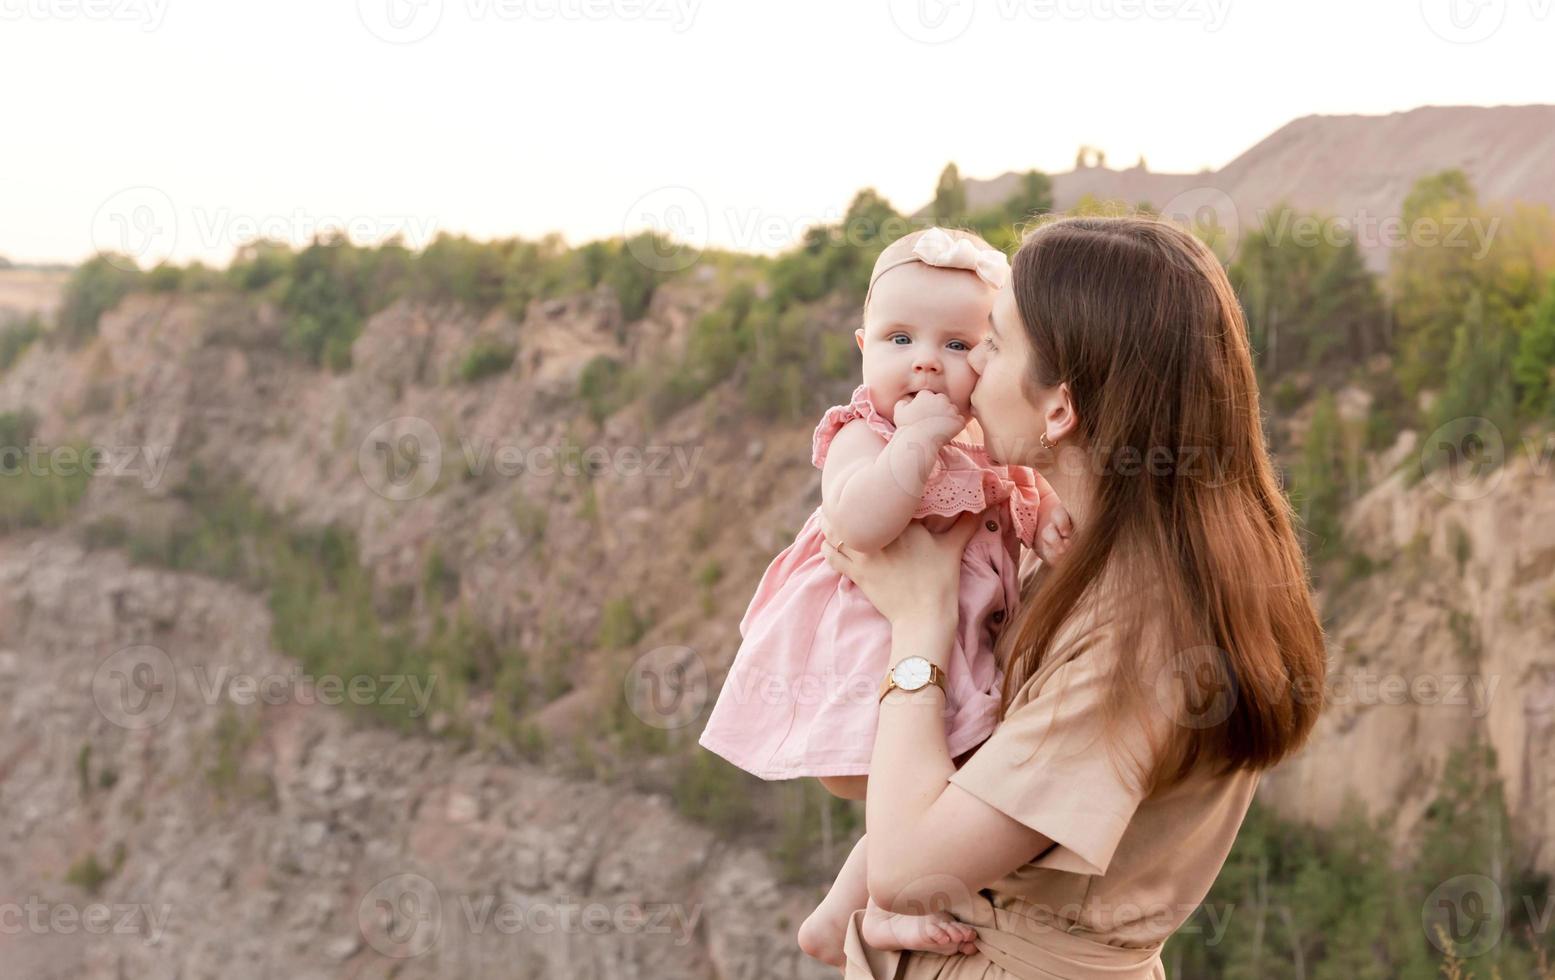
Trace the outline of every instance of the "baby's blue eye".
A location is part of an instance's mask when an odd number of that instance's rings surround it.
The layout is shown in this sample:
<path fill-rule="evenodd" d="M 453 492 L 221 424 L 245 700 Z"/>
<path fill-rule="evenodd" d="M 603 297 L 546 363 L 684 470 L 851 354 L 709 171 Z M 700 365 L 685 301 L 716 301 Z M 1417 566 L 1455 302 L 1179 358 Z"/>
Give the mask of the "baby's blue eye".
<path fill-rule="evenodd" d="M 899 340 L 903 340 L 910 344 L 911 340 L 906 334 L 899 333 L 894 335 L 890 338 L 893 343 Z"/>
<path fill-rule="evenodd" d="M 952 345 L 958 345 L 960 346 L 953 348 L 958 350 L 967 351 L 971 349 L 964 341 L 956 340 L 951 342 Z"/>

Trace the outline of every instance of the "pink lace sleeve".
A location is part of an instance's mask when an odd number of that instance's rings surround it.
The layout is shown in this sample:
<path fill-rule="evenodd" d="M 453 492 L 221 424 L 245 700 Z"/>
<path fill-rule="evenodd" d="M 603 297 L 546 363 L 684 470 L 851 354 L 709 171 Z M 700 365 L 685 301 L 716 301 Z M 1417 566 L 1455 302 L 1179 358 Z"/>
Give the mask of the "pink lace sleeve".
<path fill-rule="evenodd" d="M 1011 465 L 1007 469 L 1013 488 L 1008 505 L 1019 539 L 1029 548 L 1034 548 L 1038 533 L 1039 513 L 1042 491 L 1035 472 L 1028 467 Z"/>
<path fill-rule="evenodd" d="M 823 416 L 815 430 L 812 439 L 812 464 L 818 468 L 822 468 L 831 444 L 842 427 L 854 419 L 863 418 L 870 427 L 888 441 L 895 428 L 877 412 L 869 398 L 867 387 L 861 384 L 854 391 L 849 404 L 830 407 Z"/>

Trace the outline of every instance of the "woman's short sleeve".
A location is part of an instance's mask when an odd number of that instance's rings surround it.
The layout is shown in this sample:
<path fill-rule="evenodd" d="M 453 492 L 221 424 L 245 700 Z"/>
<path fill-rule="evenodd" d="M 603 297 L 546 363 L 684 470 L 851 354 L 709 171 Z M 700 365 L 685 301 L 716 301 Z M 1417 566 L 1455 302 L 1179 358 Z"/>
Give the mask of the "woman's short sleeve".
<path fill-rule="evenodd" d="M 1057 845 L 1032 863 L 1038 867 L 1089 875 L 1104 875 L 1116 848 L 1145 793 L 1139 773 L 1151 761 L 1148 734 L 1144 724 L 1131 731 L 1120 729 L 1109 738 L 1103 734 L 1105 700 L 1116 658 L 1110 642 L 1113 632 L 1105 627 L 1084 637 L 1064 663 L 1043 677 L 1041 669 L 1013 701 L 1008 714 L 974 756 L 948 778 L 953 784 L 1050 839 Z M 1164 713 L 1144 722 L 1158 722 Z"/>

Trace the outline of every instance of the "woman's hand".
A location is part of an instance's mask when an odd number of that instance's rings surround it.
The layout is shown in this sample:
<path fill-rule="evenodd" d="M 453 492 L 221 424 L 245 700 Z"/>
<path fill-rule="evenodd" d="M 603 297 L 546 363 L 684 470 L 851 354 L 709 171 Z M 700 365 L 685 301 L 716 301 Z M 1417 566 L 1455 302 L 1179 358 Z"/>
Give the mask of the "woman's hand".
<path fill-rule="evenodd" d="M 823 514 L 820 521 L 824 541 L 821 550 L 830 567 L 857 585 L 881 614 L 896 627 L 908 622 L 946 623 L 954 630 L 957 616 L 962 556 L 966 545 L 984 519 L 982 514 L 963 513 L 954 525 L 941 534 L 933 534 L 919 521 L 913 520 L 897 538 L 878 552 L 858 552 L 842 541 L 840 549 L 833 530 Z"/>

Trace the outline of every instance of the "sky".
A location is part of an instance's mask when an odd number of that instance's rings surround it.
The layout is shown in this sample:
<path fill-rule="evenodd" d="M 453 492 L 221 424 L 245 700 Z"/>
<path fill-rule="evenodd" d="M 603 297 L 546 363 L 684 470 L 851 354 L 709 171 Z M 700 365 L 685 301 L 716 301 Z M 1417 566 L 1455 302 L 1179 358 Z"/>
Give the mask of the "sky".
<path fill-rule="evenodd" d="M 164 259 L 225 264 L 236 247 L 262 234 L 304 244 L 316 230 L 339 226 L 363 242 L 396 233 L 417 247 L 441 230 L 484 238 L 560 233 L 574 243 L 655 226 L 697 243 L 757 252 L 782 249 L 814 221 L 838 220 L 857 189 L 873 186 L 904 212 L 924 205 L 947 161 L 972 178 L 1025 169 L 1070 170 L 1079 144 L 1098 146 L 1115 167 L 1146 157 L 1151 170 L 1192 172 L 1222 166 L 1287 122 L 1307 114 L 1380 114 L 1423 106 L 1555 103 L 1553 0 L 785 0 L 0 0 L 0 81 L 7 94 L 0 148 L 0 255 L 18 262 L 79 262 L 101 248 L 129 251 L 146 267 Z"/>

